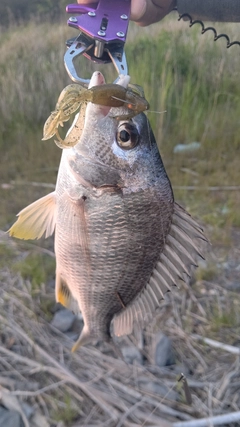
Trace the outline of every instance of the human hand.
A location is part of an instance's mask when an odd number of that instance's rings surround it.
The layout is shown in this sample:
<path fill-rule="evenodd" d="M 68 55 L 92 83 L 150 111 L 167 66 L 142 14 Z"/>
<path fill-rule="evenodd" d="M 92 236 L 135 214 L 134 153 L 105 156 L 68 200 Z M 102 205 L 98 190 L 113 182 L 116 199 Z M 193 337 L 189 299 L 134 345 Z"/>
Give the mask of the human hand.
<path fill-rule="evenodd" d="M 141 26 L 146 26 L 159 21 L 165 17 L 176 5 L 176 0 L 131 0 L 131 12 L 130 19 L 137 23 Z M 80 4 L 98 3 L 98 0 L 77 0 Z"/>

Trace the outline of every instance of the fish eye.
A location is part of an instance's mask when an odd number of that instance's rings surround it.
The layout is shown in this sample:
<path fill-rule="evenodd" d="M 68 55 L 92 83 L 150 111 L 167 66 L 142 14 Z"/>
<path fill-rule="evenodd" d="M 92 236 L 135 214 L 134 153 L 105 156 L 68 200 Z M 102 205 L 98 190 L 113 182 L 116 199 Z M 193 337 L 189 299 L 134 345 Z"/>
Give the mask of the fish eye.
<path fill-rule="evenodd" d="M 138 145 L 139 139 L 139 134 L 136 128 L 133 124 L 127 123 L 123 123 L 118 127 L 117 136 L 117 143 L 119 147 L 125 150 L 129 150 L 134 148 Z"/>

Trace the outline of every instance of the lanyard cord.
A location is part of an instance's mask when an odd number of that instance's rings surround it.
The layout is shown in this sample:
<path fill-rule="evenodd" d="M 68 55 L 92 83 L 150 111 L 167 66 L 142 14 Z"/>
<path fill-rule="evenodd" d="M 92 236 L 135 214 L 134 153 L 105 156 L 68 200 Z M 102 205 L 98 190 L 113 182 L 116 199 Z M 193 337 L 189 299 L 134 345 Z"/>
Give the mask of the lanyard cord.
<path fill-rule="evenodd" d="M 189 27 L 191 27 L 196 24 L 198 24 L 202 27 L 201 34 L 203 34 L 207 32 L 208 31 L 212 31 L 214 34 L 214 41 L 216 41 L 221 38 L 225 38 L 227 43 L 226 48 L 229 48 L 234 45 L 239 45 L 240 47 L 240 42 L 238 41 L 231 41 L 228 35 L 223 33 L 219 34 L 217 34 L 217 32 L 215 28 L 210 26 L 211 27 L 205 27 L 204 23 L 200 20 L 193 20 L 191 16 L 189 14 L 185 13 L 180 15 L 179 16 L 178 21 L 179 21 L 184 18 L 188 18 L 189 22 Z"/>

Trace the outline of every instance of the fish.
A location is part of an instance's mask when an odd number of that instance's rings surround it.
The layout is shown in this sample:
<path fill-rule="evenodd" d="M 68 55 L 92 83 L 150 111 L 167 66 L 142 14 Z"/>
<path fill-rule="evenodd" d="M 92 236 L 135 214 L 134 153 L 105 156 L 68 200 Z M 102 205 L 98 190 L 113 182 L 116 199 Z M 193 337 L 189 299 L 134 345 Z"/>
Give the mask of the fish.
<path fill-rule="evenodd" d="M 18 214 L 18 218 L 9 231 L 9 235 L 22 239 L 37 239 L 55 234 L 56 274 L 55 296 L 57 302 L 72 310 L 79 310 L 82 314 L 84 325 L 79 337 L 73 347 L 72 352 L 81 346 L 101 340 L 114 345 L 114 335 L 121 336 L 132 332 L 135 324 L 142 328 L 149 323 L 160 306 L 165 294 L 178 284 L 179 280 L 187 282 L 197 264 L 199 257 L 203 258 L 201 251 L 203 241 L 207 241 L 202 229 L 198 224 L 174 199 L 173 191 L 147 117 L 142 113 L 120 121 L 115 118 L 125 116 L 128 108 L 124 105 L 117 107 L 105 106 L 89 102 L 86 108 L 84 125 L 77 142 L 72 148 L 63 149 L 59 168 L 55 191 L 29 205 Z M 89 86 L 106 85 L 102 73 L 94 72 Z M 128 86 L 129 78 L 123 76 L 118 83 L 124 87 Z M 81 109 L 73 124 L 81 119 Z"/>

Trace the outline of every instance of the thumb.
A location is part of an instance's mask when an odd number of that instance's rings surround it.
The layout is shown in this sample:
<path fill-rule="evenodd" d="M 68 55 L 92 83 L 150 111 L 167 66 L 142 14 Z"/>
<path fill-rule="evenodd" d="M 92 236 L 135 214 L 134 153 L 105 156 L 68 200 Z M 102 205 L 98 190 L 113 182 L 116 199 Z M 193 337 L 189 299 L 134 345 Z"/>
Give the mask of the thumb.
<path fill-rule="evenodd" d="M 176 1 L 166 0 L 131 0 L 131 20 L 135 21 L 141 26 L 146 26 L 159 21 L 171 11 L 175 5 Z"/>

